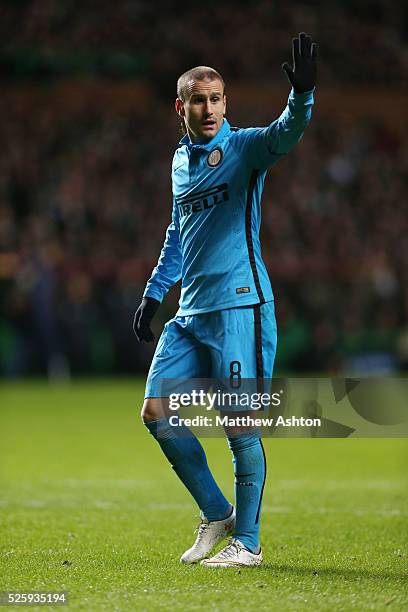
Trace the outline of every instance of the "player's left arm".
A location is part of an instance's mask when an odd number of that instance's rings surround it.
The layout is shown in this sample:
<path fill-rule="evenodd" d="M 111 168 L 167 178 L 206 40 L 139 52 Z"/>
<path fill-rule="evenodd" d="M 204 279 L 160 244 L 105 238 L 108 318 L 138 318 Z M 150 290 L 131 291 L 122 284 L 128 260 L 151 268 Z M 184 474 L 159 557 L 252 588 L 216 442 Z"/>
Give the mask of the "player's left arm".
<path fill-rule="evenodd" d="M 281 66 L 292 86 L 286 107 L 279 117 L 268 126 L 264 128 L 249 128 L 236 133 L 236 146 L 254 168 L 267 168 L 292 149 L 301 138 L 311 118 L 317 71 L 317 46 L 307 34 L 301 32 L 298 37 L 292 40 L 293 67 L 286 62 Z"/>

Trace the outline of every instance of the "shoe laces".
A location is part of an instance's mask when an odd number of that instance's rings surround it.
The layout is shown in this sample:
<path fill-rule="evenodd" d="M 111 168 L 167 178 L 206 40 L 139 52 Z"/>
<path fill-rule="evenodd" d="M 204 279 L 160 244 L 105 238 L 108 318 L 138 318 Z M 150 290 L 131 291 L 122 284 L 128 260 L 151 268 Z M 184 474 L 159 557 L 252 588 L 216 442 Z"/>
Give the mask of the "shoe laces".
<path fill-rule="evenodd" d="M 227 560 L 235 557 L 239 554 L 241 550 L 245 548 L 237 539 L 231 538 L 230 542 L 215 556 L 219 559 L 223 559 Z"/>
<path fill-rule="evenodd" d="M 198 533 L 197 534 L 196 542 L 199 542 L 207 529 L 208 529 L 209 525 L 209 520 L 204 517 L 202 517 L 200 523 L 196 529 L 195 529 L 194 533 Z"/>

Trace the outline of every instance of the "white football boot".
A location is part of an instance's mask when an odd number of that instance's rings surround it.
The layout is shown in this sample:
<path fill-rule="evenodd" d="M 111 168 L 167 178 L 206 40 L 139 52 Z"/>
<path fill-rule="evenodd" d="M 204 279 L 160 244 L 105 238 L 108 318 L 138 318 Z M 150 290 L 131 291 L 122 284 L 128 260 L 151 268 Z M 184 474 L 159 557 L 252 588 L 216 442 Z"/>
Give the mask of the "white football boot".
<path fill-rule="evenodd" d="M 196 530 L 197 534 L 195 542 L 191 548 L 184 552 L 180 559 L 181 563 L 189 564 L 197 562 L 205 558 L 214 547 L 225 538 L 232 534 L 235 528 L 235 521 L 236 517 L 234 508 L 232 508 L 231 513 L 228 517 L 222 520 L 209 522 L 203 515 L 200 524 Z"/>
<path fill-rule="evenodd" d="M 208 559 L 201 560 L 201 565 L 205 567 L 225 567 L 248 566 L 257 566 L 261 564 L 263 560 L 262 550 L 260 550 L 258 554 L 255 554 L 246 549 L 242 543 L 238 539 L 231 538 L 230 542 L 218 553 L 214 556 Z"/>

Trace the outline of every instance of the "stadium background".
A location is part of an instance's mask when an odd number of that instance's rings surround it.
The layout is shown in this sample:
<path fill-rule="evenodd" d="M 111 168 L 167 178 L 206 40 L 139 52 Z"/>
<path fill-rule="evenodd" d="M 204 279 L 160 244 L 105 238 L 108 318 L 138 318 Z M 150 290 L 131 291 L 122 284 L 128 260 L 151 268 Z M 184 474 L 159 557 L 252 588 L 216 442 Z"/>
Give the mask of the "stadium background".
<path fill-rule="evenodd" d="M 194 64 L 209 63 L 226 76 L 231 124 L 246 126 L 267 124 L 283 110 L 290 88 L 279 66 L 290 58 L 291 38 L 304 29 L 320 44 L 319 81 L 314 116 L 302 142 L 269 173 L 263 200 L 263 252 L 276 295 L 279 332 L 278 373 L 405 373 L 408 364 L 407 217 L 406 213 L 407 139 L 407 14 L 402 3 L 381 0 L 314 2 L 221 2 L 210 4 L 142 1 L 17 0 L 0 3 L 0 378 L 0 473 L 1 487 L 0 590 L 68 591 L 72 610 L 317 610 L 407 610 L 407 439 L 288 439 L 264 438 L 269 471 L 263 499 L 262 543 L 266 561 L 255 573 L 248 569 L 209 574 L 199 567 L 179 567 L 179 555 L 193 542 L 198 510 L 138 417 L 153 345 L 138 344 L 131 330 L 133 314 L 160 249 L 170 214 L 170 162 L 180 129 L 173 107 L 176 77 Z M 235 480 L 226 440 L 205 438 L 203 442 L 211 469 L 226 495 L 233 500 Z M 177 310 L 177 286 L 159 310 L 155 331 Z"/>
<path fill-rule="evenodd" d="M 402 3 L 384 1 L 312 3 L 255 3 L 249 12 L 243 2 L 224 2 L 208 6 L 172 2 L 156 3 L 121 1 L 95 4 L 91 2 L 40 0 L 3 3 L 0 10 L 1 51 L 0 272 L 0 372 L 2 377 L 93 375 L 145 373 L 154 347 L 137 343 L 130 327 L 146 281 L 158 257 L 171 211 L 170 162 L 179 138 L 179 126 L 173 107 L 177 76 L 195 64 L 215 66 L 226 78 L 230 123 L 242 126 L 269 124 L 283 109 L 290 88 L 279 66 L 290 57 L 291 37 L 304 29 L 319 43 L 319 75 L 314 116 L 301 144 L 270 171 L 263 198 L 262 250 L 275 292 L 279 332 L 276 372 L 377 373 L 401 372 L 408 367 L 408 329 L 406 177 L 408 173 L 407 116 L 407 16 Z M 170 292 L 154 324 L 156 334 L 177 308 L 178 286 Z"/>

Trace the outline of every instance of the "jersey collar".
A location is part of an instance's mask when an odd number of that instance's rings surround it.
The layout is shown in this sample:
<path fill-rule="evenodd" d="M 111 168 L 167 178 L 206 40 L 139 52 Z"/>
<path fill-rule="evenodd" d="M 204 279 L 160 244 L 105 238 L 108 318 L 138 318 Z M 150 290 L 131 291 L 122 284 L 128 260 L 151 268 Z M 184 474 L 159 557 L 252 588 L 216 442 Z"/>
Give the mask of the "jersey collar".
<path fill-rule="evenodd" d="M 182 145 L 186 145 L 190 149 L 194 148 L 201 149 L 209 151 L 221 141 L 230 131 L 230 125 L 226 118 L 224 118 L 223 124 L 220 129 L 217 133 L 209 142 L 201 144 L 196 144 L 192 143 L 187 133 L 180 141 L 179 144 Z"/>

